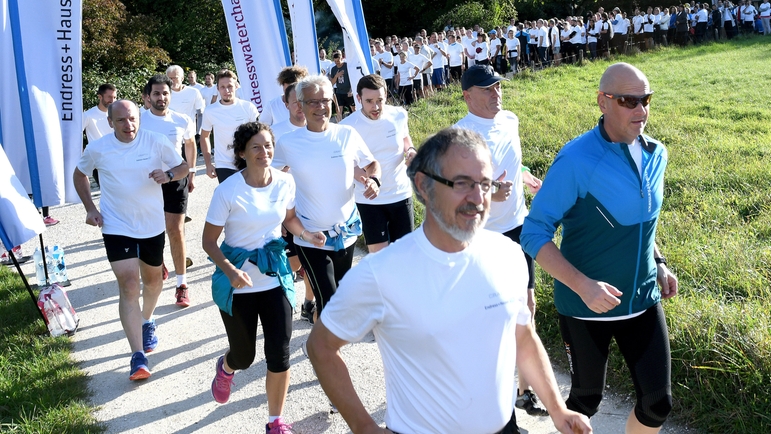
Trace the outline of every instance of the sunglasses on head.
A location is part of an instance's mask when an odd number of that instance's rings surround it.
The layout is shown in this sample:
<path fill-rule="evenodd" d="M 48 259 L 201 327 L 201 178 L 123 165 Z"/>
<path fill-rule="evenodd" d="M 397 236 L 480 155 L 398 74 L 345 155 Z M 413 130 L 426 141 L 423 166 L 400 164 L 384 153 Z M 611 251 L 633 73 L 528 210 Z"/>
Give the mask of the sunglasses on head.
<path fill-rule="evenodd" d="M 610 99 L 614 99 L 617 101 L 618 105 L 629 109 L 633 109 L 637 107 L 638 104 L 642 104 L 643 107 L 647 107 L 650 102 L 653 92 L 652 90 L 651 93 L 639 96 L 631 95 L 615 95 L 609 94 L 598 90 L 598 94 L 602 95 Z"/>

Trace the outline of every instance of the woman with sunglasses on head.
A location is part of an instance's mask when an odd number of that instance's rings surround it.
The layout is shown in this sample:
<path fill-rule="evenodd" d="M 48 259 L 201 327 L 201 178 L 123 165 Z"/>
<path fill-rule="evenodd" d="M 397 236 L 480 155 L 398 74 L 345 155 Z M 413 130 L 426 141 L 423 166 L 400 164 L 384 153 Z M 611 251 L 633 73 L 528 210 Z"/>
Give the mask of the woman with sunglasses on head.
<path fill-rule="evenodd" d="M 292 176 L 270 167 L 274 152 L 274 138 L 270 127 L 257 121 L 240 125 L 235 132 L 232 147 L 238 172 L 221 183 L 214 192 L 203 232 L 202 247 L 217 266 L 212 277 L 212 292 L 214 301 L 218 305 L 228 338 L 229 350 L 217 360 L 216 374 L 211 387 L 212 396 L 219 403 L 227 403 L 235 370 L 248 368 L 254 360 L 258 321 L 263 325 L 265 359 L 267 363 L 266 385 L 269 419 L 265 429 L 271 434 L 289 433 L 291 426 L 285 423 L 281 417 L 289 384 L 289 345 L 292 329 L 292 313 L 295 300 L 292 271 L 285 253 L 281 229 L 282 223 L 295 237 L 319 246 L 323 245 L 326 239 L 323 233 L 307 231 L 295 213 L 295 184 Z M 225 240 L 218 247 L 217 242 L 224 229 Z"/>

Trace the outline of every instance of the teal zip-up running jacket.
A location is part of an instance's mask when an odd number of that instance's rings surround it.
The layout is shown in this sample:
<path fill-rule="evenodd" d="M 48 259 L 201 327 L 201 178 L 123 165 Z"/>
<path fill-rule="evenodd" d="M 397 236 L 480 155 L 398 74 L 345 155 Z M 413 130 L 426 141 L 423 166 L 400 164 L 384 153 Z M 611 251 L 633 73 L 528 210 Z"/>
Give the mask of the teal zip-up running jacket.
<path fill-rule="evenodd" d="M 598 314 L 590 310 L 578 295 L 564 284 L 555 279 L 555 304 L 559 313 L 568 316 L 584 318 L 625 316 L 643 311 L 659 302 L 662 296 L 656 282 L 657 270 L 653 257 L 657 222 L 663 198 L 663 181 L 668 155 L 662 144 L 645 135 L 638 138 L 642 146 L 642 177 L 625 143 L 611 143 L 600 118 L 597 127 L 567 143 L 557 155 L 545 178 L 542 187 L 535 197 L 521 233 L 521 243 L 524 250 L 535 259 L 542 246 L 552 239 L 557 228 L 562 225 L 561 254 L 575 267 L 589 278 L 611 284 L 623 292 L 620 305 L 605 314 Z"/>

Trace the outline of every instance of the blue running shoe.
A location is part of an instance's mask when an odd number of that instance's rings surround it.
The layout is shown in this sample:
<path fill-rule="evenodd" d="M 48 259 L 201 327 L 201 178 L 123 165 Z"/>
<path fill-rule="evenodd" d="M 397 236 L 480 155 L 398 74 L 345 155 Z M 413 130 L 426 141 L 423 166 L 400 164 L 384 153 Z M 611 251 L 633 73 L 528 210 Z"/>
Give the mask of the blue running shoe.
<path fill-rule="evenodd" d="M 142 352 L 137 352 L 132 355 L 130 366 L 130 376 L 129 378 L 131 381 L 147 379 L 152 375 L 148 367 L 148 361 Z"/>
<path fill-rule="evenodd" d="M 143 347 L 145 353 L 149 353 L 153 351 L 156 347 L 158 343 L 158 339 L 155 333 L 156 329 L 155 319 L 148 323 L 144 323 L 142 327 Z"/>

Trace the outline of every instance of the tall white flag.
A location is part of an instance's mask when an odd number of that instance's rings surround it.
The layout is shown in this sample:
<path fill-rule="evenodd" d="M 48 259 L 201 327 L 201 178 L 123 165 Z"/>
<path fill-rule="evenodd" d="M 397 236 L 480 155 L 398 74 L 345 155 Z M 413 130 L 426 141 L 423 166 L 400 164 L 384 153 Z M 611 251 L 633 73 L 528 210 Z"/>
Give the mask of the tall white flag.
<path fill-rule="evenodd" d="M 0 129 L 3 133 L 2 142 L 9 160 L 27 193 L 33 194 L 36 206 L 50 206 L 79 201 L 70 177 L 82 153 L 81 24 L 81 0 L 62 0 L 44 3 L 21 0 L 0 0 Z"/>
<path fill-rule="evenodd" d="M 367 31 L 360 0 L 327 0 L 343 31 L 346 62 L 352 90 L 355 94 L 359 79 L 373 72 Z M 357 108 L 361 107 L 358 99 L 354 98 Z"/>
<path fill-rule="evenodd" d="M 318 46 L 315 22 L 315 17 L 312 0 L 288 0 L 293 39 L 294 57 L 296 61 L 296 65 L 305 66 L 311 74 L 319 74 L 321 69 L 318 55 L 319 50 Z"/>
<path fill-rule="evenodd" d="M 280 0 L 222 0 L 233 54 L 239 80 L 244 98 L 251 100 L 261 112 L 268 102 L 281 95 L 281 88 L 275 84 L 275 79 L 283 68 L 291 65 L 288 43 L 281 9 Z"/>

